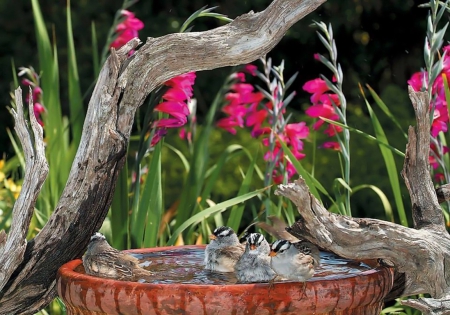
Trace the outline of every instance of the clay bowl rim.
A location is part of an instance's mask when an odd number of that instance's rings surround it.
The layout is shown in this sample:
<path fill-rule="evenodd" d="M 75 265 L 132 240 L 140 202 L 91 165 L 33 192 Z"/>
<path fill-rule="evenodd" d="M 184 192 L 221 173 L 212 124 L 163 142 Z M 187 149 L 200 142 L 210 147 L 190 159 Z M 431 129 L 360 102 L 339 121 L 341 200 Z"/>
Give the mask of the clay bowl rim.
<path fill-rule="evenodd" d="M 131 286 L 145 288 L 147 289 L 165 287 L 178 287 L 187 289 L 192 288 L 204 288 L 214 286 L 218 286 L 231 288 L 238 287 L 244 289 L 248 288 L 261 287 L 261 288 L 270 286 L 272 291 L 277 287 L 281 287 L 295 283 L 300 283 L 305 285 L 308 283 L 312 286 L 317 282 L 331 281 L 332 282 L 340 280 L 345 281 L 350 278 L 365 276 L 372 276 L 379 273 L 393 268 L 379 265 L 376 260 L 366 260 L 363 262 L 372 268 L 358 273 L 350 274 L 330 279 L 325 279 L 322 277 L 312 278 L 306 282 L 290 281 L 275 282 L 271 284 L 267 283 L 219 284 L 198 284 L 176 283 L 143 283 L 130 281 L 126 281 L 104 278 L 97 277 L 74 271 L 78 266 L 82 265 L 82 259 L 75 259 L 64 264 L 58 269 L 57 278 L 73 279 L 76 281 L 84 280 L 93 283 L 101 283 L 102 285 L 115 284 L 119 283 L 123 287 Z M 124 250 L 127 252 L 134 254 L 150 253 L 153 252 L 171 250 L 178 248 L 189 249 L 194 249 L 205 248 L 207 245 L 184 245 L 180 246 L 170 246 L 134 249 Z"/>

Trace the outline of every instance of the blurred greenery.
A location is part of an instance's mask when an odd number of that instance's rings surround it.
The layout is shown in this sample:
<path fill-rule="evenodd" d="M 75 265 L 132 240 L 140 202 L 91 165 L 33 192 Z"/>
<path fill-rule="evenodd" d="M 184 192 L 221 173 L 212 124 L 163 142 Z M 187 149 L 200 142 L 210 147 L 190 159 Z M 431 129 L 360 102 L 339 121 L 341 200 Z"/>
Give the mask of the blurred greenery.
<path fill-rule="evenodd" d="M 309 95 L 300 88 L 307 81 L 326 71 L 325 67 L 313 61 L 313 53 L 324 51 L 313 29 L 309 25 L 315 20 L 332 23 L 338 50 L 338 57 L 345 75 L 343 88 L 348 101 L 348 124 L 371 134 L 372 128 L 367 110 L 358 90 L 358 82 L 369 85 L 379 94 L 404 128 L 413 122 L 413 113 L 406 91 L 406 80 L 423 65 L 422 50 L 427 10 L 418 8 L 418 2 L 398 0 L 386 2 L 371 0 L 353 0 L 349 1 L 328 1 L 317 10 L 292 27 L 270 55 L 276 65 L 284 58 L 286 65 L 285 76 L 289 77 L 298 70 L 299 75 L 292 88 L 299 93 L 289 107 L 295 110 L 299 119 L 306 119 L 303 113 L 308 104 Z M 38 59 L 31 8 L 31 2 L 6 0 L 0 3 L 0 27 L 2 34 L 0 38 L 0 89 L 0 128 L 12 127 L 12 119 L 6 111 L 12 79 L 11 70 L 11 59 L 15 62 L 16 67 L 32 65 L 38 68 Z M 146 26 L 140 33 L 141 40 L 177 31 L 188 16 L 204 5 L 219 6 L 215 11 L 225 14 L 232 18 L 251 10 L 258 11 L 263 9 L 271 2 L 267 0 L 241 1 L 232 0 L 207 2 L 203 0 L 175 0 L 169 1 L 139 1 L 130 8 Z M 81 90 L 84 95 L 84 107 L 86 108 L 90 93 L 89 88 L 93 82 L 91 36 L 86 31 L 94 20 L 100 53 L 117 9 L 122 5 L 122 1 L 84 1 L 72 2 L 72 25 Z M 374 184 L 385 191 L 391 201 L 390 185 L 383 164 L 377 162 L 382 158 L 375 144 L 370 144 L 363 138 L 352 135 L 352 186 L 367 183 Z M 67 79 L 67 60 L 66 1 L 40 0 L 40 5 L 52 42 L 56 38 L 59 58 L 61 103 L 65 114 L 69 114 L 69 94 Z M 198 73 L 194 92 L 198 102 L 198 113 L 200 123 L 229 70 L 228 68 Z M 367 190 L 352 197 L 352 208 L 355 216 L 383 217 L 383 212 L 379 198 Z M 237 137 L 219 132 L 213 132 L 211 155 L 232 143 L 249 143 L 258 148 L 258 142 L 242 132 Z M 406 142 L 386 116 L 379 114 L 379 119 L 390 139 L 391 145 L 402 150 Z M 229 197 L 228 192 L 237 191 L 229 186 L 238 170 L 227 170 L 219 181 L 227 181 L 227 185 L 219 185 L 213 192 L 223 198 Z M 315 168 L 315 177 L 329 190 L 334 178 L 339 175 L 331 171 L 337 167 Z M 318 150 L 316 165 L 338 165 L 336 153 L 326 150 Z M 223 22 L 209 18 L 195 19 L 193 31 L 206 30 L 223 24 Z M 8 157 L 14 152 L 4 129 L 0 134 L 0 148 Z M 397 159 L 397 170 L 402 169 L 401 159 Z M 312 152 L 312 148 L 306 145 L 306 154 Z M 404 189 L 406 205 L 408 204 L 408 195 Z M 168 187 L 178 185 L 174 183 L 167 183 Z M 175 139 L 167 139 L 172 144 Z"/>

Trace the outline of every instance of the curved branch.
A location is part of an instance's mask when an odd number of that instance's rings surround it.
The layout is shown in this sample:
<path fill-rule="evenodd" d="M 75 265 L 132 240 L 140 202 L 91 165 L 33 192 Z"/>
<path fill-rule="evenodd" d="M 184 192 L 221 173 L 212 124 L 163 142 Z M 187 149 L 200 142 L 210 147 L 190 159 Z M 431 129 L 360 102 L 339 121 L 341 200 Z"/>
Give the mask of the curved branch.
<path fill-rule="evenodd" d="M 323 248 L 346 258 L 359 260 L 368 259 L 380 259 L 383 263 L 396 268 L 396 278 L 402 281 L 396 285 L 396 295 L 411 295 L 428 292 L 434 299 L 405 302 L 422 310 L 427 309 L 428 314 L 444 314 L 449 308 L 440 313 L 432 313 L 440 307 L 449 305 L 447 299 L 450 292 L 450 274 L 446 271 L 450 270 L 450 238 L 445 228 L 444 219 L 431 180 L 429 170 L 430 121 L 428 111 L 429 102 L 427 93 L 415 92 L 409 86 L 409 92 L 416 114 L 417 124 L 416 128 L 410 127 L 404 167 L 402 174 L 411 195 L 412 209 L 415 229 L 380 220 L 353 218 L 330 213 L 311 194 L 303 179 L 298 180 L 291 184 L 281 185 L 275 193 L 289 198 L 297 207 L 302 218 L 287 230 L 295 236 L 305 238 Z"/>
<path fill-rule="evenodd" d="M 10 231 L 8 235 L 4 234 L 0 242 L 0 292 L 4 287 L 11 276 L 23 259 L 27 244 L 26 237 L 28 229 L 33 213 L 36 200 L 48 173 L 48 165 L 45 156 L 43 141 L 43 131 L 36 119 L 33 108 L 33 100 L 30 96 L 29 109 L 29 114 L 31 126 L 31 130 L 29 130 L 25 117 L 23 108 L 22 91 L 20 87 L 15 91 L 15 101 L 17 111 L 10 109 L 15 121 L 15 129 L 18 135 L 24 152 L 24 156 L 26 161 L 23 185 L 21 192 L 14 206 Z M 32 95 L 31 87 L 29 93 Z"/>
<path fill-rule="evenodd" d="M 171 34 L 157 39 L 150 38 L 130 59 L 127 53 L 139 44 L 139 40 L 133 40 L 116 52 L 112 50 L 111 55 L 103 67 L 89 104 L 80 145 L 72 166 L 68 181 L 56 209 L 47 224 L 35 238 L 27 244 L 23 261 L 0 295 L 0 314 L 15 313 L 32 314 L 49 303 L 55 296 L 55 275 L 59 266 L 70 260 L 81 256 L 92 234 L 100 228 L 110 206 L 118 174 L 124 164 L 127 146 L 136 109 L 140 106 L 151 91 L 172 77 L 183 73 L 247 63 L 255 60 L 267 53 L 279 42 L 286 32 L 293 24 L 318 7 L 324 0 L 274 0 L 270 6 L 262 12 L 243 15 L 230 24 L 207 32 L 197 33 Z"/>

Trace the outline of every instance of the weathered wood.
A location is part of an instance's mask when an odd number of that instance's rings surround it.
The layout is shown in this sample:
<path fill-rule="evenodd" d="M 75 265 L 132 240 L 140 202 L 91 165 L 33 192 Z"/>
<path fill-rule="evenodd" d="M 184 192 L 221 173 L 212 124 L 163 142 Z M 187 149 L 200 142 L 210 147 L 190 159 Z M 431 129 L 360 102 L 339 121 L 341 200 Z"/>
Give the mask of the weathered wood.
<path fill-rule="evenodd" d="M 439 203 L 442 203 L 446 201 L 450 201 L 450 184 L 446 184 L 441 186 L 436 189 L 436 193 L 438 200 Z"/>
<path fill-rule="evenodd" d="M 149 93 L 168 79 L 183 73 L 248 63 L 268 53 L 281 39 L 287 30 L 296 22 L 318 7 L 324 0 L 274 0 L 267 9 L 259 13 L 249 13 L 239 17 L 230 24 L 210 31 L 198 33 L 172 34 L 158 38 L 151 38 L 128 59 L 128 52 L 138 46 L 140 40 L 134 39 L 117 51 L 112 50 L 111 54 L 102 69 L 90 101 L 83 129 L 82 139 L 71 169 L 68 181 L 57 206 L 49 221 L 35 238 L 27 243 L 25 252 L 21 258 L 15 262 L 17 268 L 14 274 L 5 277 L 7 282 L 0 292 L 0 314 L 32 314 L 49 303 L 55 296 L 55 280 L 56 272 L 60 265 L 82 255 L 91 235 L 100 228 L 110 206 L 118 174 L 124 163 L 128 143 L 136 109 L 141 105 Z M 37 139 L 35 145 L 42 145 L 42 139 Z M 40 187 L 36 186 L 34 191 L 38 194 Z M 5 252 L 2 256 L 10 254 Z"/>
<path fill-rule="evenodd" d="M 302 178 L 288 185 L 280 185 L 275 193 L 289 198 L 298 208 L 301 219 L 287 230 L 298 238 L 305 238 L 323 248 L 348 259 L 381 259 L 382 262 L 395 267 L 398 279 L 402 279 L 401 286 L 396 286 L 397 296 L 428 293 L 434 298 L 404 302 L 418 308 L 427 314 L 449 314 L 448 304 L 450 274 L 445 270 L 450 270 L 450 237 L 446 231 L 443 216 L 430 178 L 428 161 L 430 129 L 427 93 L 415 92 L 409 87 L 409 93 L 416 113 L 417 127 L 409 129 L 409 139 L 404 166 L 402 173 L 411 196 L 414 225 L 415 229 L 380 220 L 352 218 L 328 212 L 315 198 L 310 192 Z"/>
<path fill-rule="evenodd" d="M 32 97 L 30 97 L 29 107 L 28 111 L 31 127 L 31 131 L 28 127 L 24 112 L 24 107 L 22 97 L 22 91 L 20 87 L 15 91 L 16 106 L 16 110 L 10 109 L 15 121 L 15 129 L 23 148 L 26 166 L 23 184 L 21 191 L 13 210 L 11 226 L 8 236 L 1 230 L 0 237 L 0 291 L 4 287 L 11 276 L 23 259 L 27 244 L 26 237 L 28 229 L 34 210 L 35 203 L 39 193 L 48 173 L 48 165 L 45 156 L 42 127 L 38 123 L 34 114 Z M 31 87 L 28 93 L 32 94 Z"/>

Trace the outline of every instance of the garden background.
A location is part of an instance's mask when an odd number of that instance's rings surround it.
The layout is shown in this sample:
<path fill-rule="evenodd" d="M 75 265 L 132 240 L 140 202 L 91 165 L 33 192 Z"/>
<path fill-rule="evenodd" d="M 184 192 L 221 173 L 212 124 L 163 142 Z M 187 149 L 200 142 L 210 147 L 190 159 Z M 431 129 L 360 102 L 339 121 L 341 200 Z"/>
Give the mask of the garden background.
<path fill-rule="evenodd" d="M 327 54 L 312 25 L 314 20 L 332 24 L 340 63 L 344 74 L 343 90 L 347 100 L 347 124 L 369 134 L 374 133 L 371 119 L 358 84 L 371 86 L 380 96 L 404 130 L 414 122 L 413 111 L 407 93 L 407 80 L 423 66 L 423 45 L 425 36 L 427 9 L 418 8 L 419 1 L 335 1 L 329 0 L 290 29 L 282 40 L 268 56 L 278 66 L 284 59 L 286 80 L 298 71 L 297 77 L 289 90 L 297 93 L 288 108 L 292 115 L 291 122 L 306 121 L 310 127 L 315 121 L 304 112 L 311 105 L 310 94 L 303 90 L 303 85 L 323 73 L 331 79 L 330 71 L 313 57 L 316 53 Z M 0 150 L 3 160 L 8 160 L 16 154 L 6 130 L 13 128 L 12 117 L 6 108 L 11 105 L 10 92 L 14 89 L 12 73 L 22 66 L 31 66 L 40 71 L 31 1 L 8 1 L 0 2 L 0 83 L 0 129 Z M 93 69 L 91 28 L 94 21 L 98 43 L 95 49 L 100 53 L 107 42 L 107 36 L 117 11 L 122 5 L 122 1 L 72 1 L 71 6 L 72 31 L 84 108 L 86 110 L 95 76 Z M 219 6 L 214 11 L 232 18 L 252 10 L 256 12 L 264 9 L 271 1 L 218 1 L 210 3 L 203 1 L 141 1 L 128 8 L 144 23 L 144 28 L 138 32 L 142 42 L 148 37 L 156 37 L 179 31 L 182 24 L 191 14 L 204 6 Z M 393 208 L 393 215 L 397 216 L 391 185 L 378 144 L 352 132 L 351 137 L 351 187 L 366 184 L 374 185 L 383 191 Z M 66 1 L 41 1 L 39 3 L 52 43 L 56 38 L 59 65 L 61 106 L 64 115 L 69 115 L 68 64 L 67 18 Z M 329 192 L 333 192 L 334 179 L 342 176 L 337 151 L 317 147 L 328 139 L 322 130 L 313 132 L 319 137 L 316 142 L 305 138 L 303 152 L 306 156 L 301 162 L 304 168 L 310 171 L 314 167 L 314 176 Z M 225 78 L 234 70 L 225 68 L 197 73 L 193 96 L 197 101 L 197 122 L 200 128 Z M 235 136 L 217 128 L 211 132 L 208 144 L 211 164 L 219 160 L 226 148 L 233 144 L 240 144 L 259 157 L 256 162 L 260 169 L 264 168 L 262 140 L 251 138 L 249 130 L 239 130 Z M 231 164 L 226 162 L 208 198 L 216 203 L 235 197 L 243 182 L 242 177 L 252 163 L 245 157 L 236 157 Z M 164 212 L 177 201 L 184 187 L 181 180 L 185 171 L 181 162 L 172 155 L 162 152 L 162 180 L 164 184 Z M 384 206 L 373 190 L 362 190 L 351 197 L 352 216 L 386 219 Z M 406 140 L 402 133 L 378 107 L 373 106 L 392 146 L 404 152 Z M 201 31 L 224 25 L 222 21 L 204 17 L 193 21 L 193 31 Z M 178 137 L 177 131 L 172 129 L 164 139 L 186 156 L 190 148 Z M 240 227 L 244 227 L 252 221 L 255 211 L 245 211 Z M 409 197 L 405 186 L 401 180 L 402 195 L 406 211 L 409 212 Z M 402 169 L 403 157 L 395 155 L 397 170 Z M 4 209 L 0 209 L 1 228 L 5 226 Z M 131 138 L 130 151 L 137 150 L 137 141 Z M 262 181 L 253 184 L 252 189 L 263 188 Z M 144 117 L 146 108 L 142 108 L 137 116 Z M 254 61 L 255 65 L 262 71 L 262 62 Z M 323 199 L 326 206 L 331 206 L 330 200 Z M 20 173 L 11 176 L 20 179 Z M 445 12 L 443 20 L 449 19 Z M 260 84 L 256 79 L 250 83 Z M 315 152 L 315 162 L 311 158 Z M 375 103 L 371 97 L 368 102 Z"/>
<path fill-rule="evenodd" d="M 292 27 L 281 41 L 269 55 L 276 65 L 285 60 L 285 78 L 299 71 L 298 76 L 291 89 L 298 92 L 290 106 L 300 120 L 306 120 L 304 111 L 309 105 L 309 94 L 301 89 L 304 83 L 327 71 L 325 67 L 313 59 L 313 54 L 324 50 L 311 25 L 314 20 L 332 24 L 338 49 L 338 59 L 344 71 L 344 90 L 348 103 L 348 125 L 373 134 L 369 117 L 358 87 L 358 83 L 370 85 L 382 98 L 392 112 L 405 128 L 413 122 L 413 112 L 407 94 L 407 80 L 423 66 L 423 46 L 427 10 L 417 6 L 421 2 L 408 1 L 328 1 L 311 14 Z M 6 108 L 10 103 L 10 93 L 12 86 L 11 61 L 17 66 L 32 66 L 39 69 L 31 3 L 26 1 L 7 1 L 0 2 L 0 27 L 2 34 L 0 38 L 0 123 L 0 149 L 7 157 L 14 153 L 5 129 L 13 127 L 12 118 Z M 219 6 L 215 11 L 233 18 L 250 10 L 259 11 L 265 8 L 271 1 L 183 1 L 147 1 L 141 0 L 129 8 L 145 25 L 139 34 L 142 41 L 147 37 L 155 37 L 177 31 L 186 18 L 195 11 L 204 6 Z M 92 71 L 92 49 L 90 32 L 91 22 L 95 21 L 100 51 L 104 44 L 115 13 L 122 6 L 122 1 L 73 1 L 71 5 L 73 31 L 82 93 L 87 91 L 94 78 Z M 351 140 L 352 150 L 352 185 L 365 183 L 377 185 L 392 201 L 390 188 L 384 164 L 378 162 L 382 159 L 376 145 L 357 135 L 353 135 Z M 66 1 L 40 0 L 40 4 L 50 35 L 52 28 L 57 41 L 61 75 L 61 104 L 67 104 L 67 64 Z M 193 92 L 198 101 L 197 114 L 201 120 L 230 69 L 219 69 L 198 73 Z M 322 148 L 317 155 L 318 161 L 314 176 L 329 190 L 333 179 L 340 176 L 336 153 Z M 353 216 L 385 217 L 379 198 L 368 190 L 352 197 Z M 215 189 L 215 194 L 225 199 L 231 197 L 228 192 L 239 185 L 232 179 L 234 173 L 231 169 Z M 211 148 L 213 154 L 218 154 L 230 143 L 243 141 L 222 131 L 216 135 Z M 394 147 L 404 150 L 404 138 L 395 136 L 396 128 L 380 114 L 380 120 Z M 223 22 L 210 18 L 195 20 L 193 31 L 202 31 L 219 26 Z M 246 139 L 242 131 L 236 137 L 243 137 L 257 148 L 259 140 Z M 176 187 L 176 166 L 170 174 Z M 307 144 L 305 150 L 306 154 L 312 150 Z M 89 99 L 89 93 L 84 100 L 85 107 Z M 409 202 L 406 192 L 405 203 Z M 402 160 L 398 160 L 400 170 Z M 68 112 L 67 106 L 62 110 Z"/>

